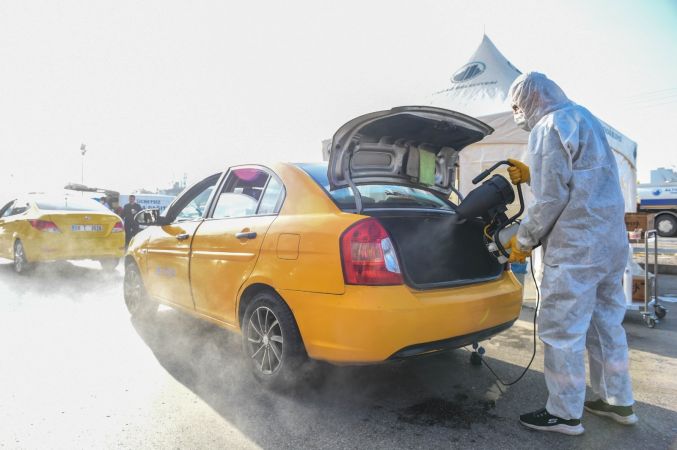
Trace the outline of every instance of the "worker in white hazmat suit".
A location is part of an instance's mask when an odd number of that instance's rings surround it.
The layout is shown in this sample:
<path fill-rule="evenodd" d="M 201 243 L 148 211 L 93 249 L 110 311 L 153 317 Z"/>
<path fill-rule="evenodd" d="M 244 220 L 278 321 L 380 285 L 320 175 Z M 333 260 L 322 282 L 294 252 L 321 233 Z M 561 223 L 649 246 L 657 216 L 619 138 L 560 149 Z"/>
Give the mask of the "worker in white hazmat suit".
<path fill-rule="evenodd" d="M 624 205 L 615 160 L 600 123 L 588 110 L 570 101 L 559 86 L 542 74 L 533 72 L 519 76 L 510 87 L 515 122 L 530 133 L 528 144 L 529 165 L 512 160 L 513 166 L 509 170 L 513 183 L 530 182 L 534 200 L 510 245 L 511 261 L 523 261 L 535 245 L 542 244 L 544 253 L 544 272 L 541 286 L 543 298 L 538 320 L 538 333 L 545 346 L 544 373 L 549 394 L 545 409 L 520 416 L 520 422 L 529 428 L 573 434 L 583 434 L 581 419 L 584 410 L 611 418 L 623 424 L 633 424 L 638 420 L 632 410 L 633 396 L 628 367 L 628 351 L 626 335 L 621 323 L 626 312 L 622 278 L 627 259 L 628 243 L 624 222 Z M 586 386 L 584 354 L 588 349 L 591 385 L 596 400 L 584 403 Z"/>

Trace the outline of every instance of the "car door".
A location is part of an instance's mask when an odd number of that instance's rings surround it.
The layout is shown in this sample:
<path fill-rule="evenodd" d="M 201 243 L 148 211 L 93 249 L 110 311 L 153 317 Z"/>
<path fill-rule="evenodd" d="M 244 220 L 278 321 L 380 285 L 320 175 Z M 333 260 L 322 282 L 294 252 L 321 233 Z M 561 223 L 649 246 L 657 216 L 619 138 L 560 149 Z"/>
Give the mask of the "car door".
<path fill-rule="evenodd" d="M 187 189 L 168 209 L 164 217 L 167 224 L 153 227 L 145 247 L 146 261 L 146 286 L 151 296 L 162 301 L 185 308 L 193 310 L 194 304 L 190 290 L 189 275 L 189 259 L 193 235 L 206 215 L 212 193 L 221 175 L 220 173 L 206 178 Z"/>
<path fill-rule="evenodd" d="M 236 303 L 237 293 L 254 268 L 267 230 L 276 217 L 284 198 L 284 187 L 280 179 L 271 171 L 265 168 L 256 166 L 232 168 L 222 184 L 208 218 L 202 223 L 193 238 L 190 271 L 192 291 L 197 311 L 224 323 L 232 325 L 236 323 Z"/>
<path fill-rule="evenodd" d="M 0 257 L 9 258 L 13 258 L 12 240 L 11 237 L 12 234 L 10 216 L 15 200 L 12 200 L 0 209 Z"/>

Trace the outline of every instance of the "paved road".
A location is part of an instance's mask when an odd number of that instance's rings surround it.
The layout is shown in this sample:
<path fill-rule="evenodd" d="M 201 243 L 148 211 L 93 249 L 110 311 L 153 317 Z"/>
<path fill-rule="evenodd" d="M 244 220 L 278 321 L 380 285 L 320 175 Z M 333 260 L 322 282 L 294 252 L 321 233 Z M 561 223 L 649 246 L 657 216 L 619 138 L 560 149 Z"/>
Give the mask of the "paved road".
<path fill-rule="evenodd" d="M 122 302 L 122 273 L 105 274 L 94 265 L 63 263 L 44 268 L 27 277 L 16 277 L 8 264 L 0 264 L 0 448 L 313 448 L 542 448 L 557 449 L 580 448 L 677 448 L 677 310 L 655 329 L 647 329 L 636 315 L 628 316 L 626 322 L 632 353 L 632 368 L 640 425 L 625 428 L 597 417 L 584 416 L 586 434 L 577 438 L 526 431 L 516 421 L 517 414 L 541 407 L 546 399 L 540 349 L 532 368 L 518 385 L 501 390 L 487 369 L 468 365 L 468 351 L 460 350 L 434 357 L 368 367 L 319 367 L 319 378 L 292 392 L 268 392 L 250 378 L 239 356 L 239 338 L 170 309 L 162 309 L 153 323 L 135 323 L 130 320 Z M 489 362 L 505 378 L 514 378 L 529 359 L 531 344 L 531 310 L 526 309 L 517 325 L 486 345 Z"/>

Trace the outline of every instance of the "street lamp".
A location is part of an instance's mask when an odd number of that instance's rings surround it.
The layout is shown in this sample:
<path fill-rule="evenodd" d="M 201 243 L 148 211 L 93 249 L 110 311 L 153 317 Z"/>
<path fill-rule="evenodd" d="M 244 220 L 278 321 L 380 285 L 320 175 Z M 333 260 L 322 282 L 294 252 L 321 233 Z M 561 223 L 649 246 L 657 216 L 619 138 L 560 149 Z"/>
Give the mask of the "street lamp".
<path fill-rule="evenodd" d="M 81 184 L 85 185 L 84 184 L 84 158 L 87 151 L 86 146 L 86 144 L 82 143 L 81 144 L 80 149 L 82 157 L 81 162 Z"/>

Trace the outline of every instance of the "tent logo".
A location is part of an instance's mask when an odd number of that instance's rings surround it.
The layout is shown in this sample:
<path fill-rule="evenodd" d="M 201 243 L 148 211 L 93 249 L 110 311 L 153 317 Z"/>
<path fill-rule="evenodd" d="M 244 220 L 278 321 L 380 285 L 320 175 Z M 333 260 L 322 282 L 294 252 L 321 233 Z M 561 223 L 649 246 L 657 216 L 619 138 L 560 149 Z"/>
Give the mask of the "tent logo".
<path fill-rule="evenodd" d="M 455 83 L 465 82 L 478 76 L 484 72 L 486 68 L 485 64 L 481 62 L 472 62 L 463 66 L 455 72 L 452 76 L 451 81 Z"/>

